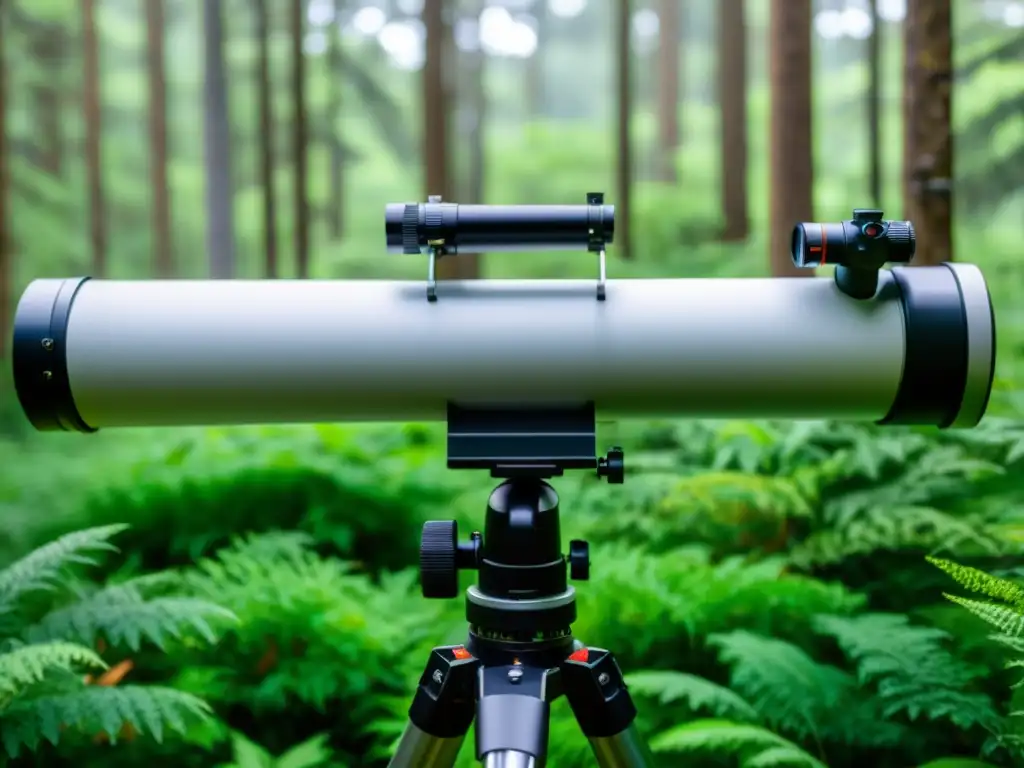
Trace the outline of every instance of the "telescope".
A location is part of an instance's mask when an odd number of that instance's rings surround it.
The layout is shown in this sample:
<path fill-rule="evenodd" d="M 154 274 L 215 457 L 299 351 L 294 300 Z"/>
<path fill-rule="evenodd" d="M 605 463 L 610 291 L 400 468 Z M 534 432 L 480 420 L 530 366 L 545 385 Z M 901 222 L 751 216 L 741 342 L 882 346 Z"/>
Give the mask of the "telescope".
<path fill-rule="evenodd" d="M 601 768 L 633 768 L 654 764 L 635 726 L 636 710 L 611 651 L 587 646 L 571 634 L 576 615 L 573 581 L 589 578 L 589 546 L 580 540 L 561 550 L 558 495 L 548 481 L 568 470 L 589 469 L 611 484 L 624 482 L 626 462 L 621 447 L 597 455 L 598 419 L 729 418 L 835 419 L 944 428 L 975 427 L 986 412 L 995 365 L 995 321 L 982 271 L 970 264 L 908 267 L 917 243 L 911 222 L 885 220 L 880 209 L 856 209 L 850 221 L 796 224 L 792 238 L 794 264 L 807 268 L 835 264 L 833 278 L 606 279 L 605 255 L 614 238 L 614 208 L 593 192 L 582 206 L 462 206 L 439 199 L 385 207 L 385 250 L 399 256 L 428 258 L 426 282 L 354 280 L 143 280 L 41 279 L 30 284 L 17 304 L 12 363 L 18 399 L 29 421 L 39 430 L 94 431 L 112 427 L 363 421 L 446 421 L 448 468 L 486 470 L 501 481 L 487 501 L 485 529 L 462 542 L 454 521 L 428 521 L 421 534 L 420 581 L 426 598 L 455 598 L 461 570 L 477 570 L 478 582 L 466 591 L 467 643 L 432 649 L 390 768 L 448 768 L 476 720 L 476 756 L 486 768 L 542 768 L 546 762 L 549 702 L 564 694 Z M 435 262 L 467 251 L 580 250 L 598 258 L 595 280 L 435 280 Z"/>

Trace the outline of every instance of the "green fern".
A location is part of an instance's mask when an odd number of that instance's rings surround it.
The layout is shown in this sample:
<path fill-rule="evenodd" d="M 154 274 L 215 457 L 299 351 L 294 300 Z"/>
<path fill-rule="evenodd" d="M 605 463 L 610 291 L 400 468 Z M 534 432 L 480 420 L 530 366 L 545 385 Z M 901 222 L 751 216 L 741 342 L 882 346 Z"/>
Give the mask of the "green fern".
<path fill-rule="evenodd" d="M 280 756 L 276 757 L 238 732 L 231 734 L 233 758 L 232 762 L 218 766 L 218 768 L 321 768 L 330 763 L 333 753 L 327 744 L 328 738 L 326 734 L 317 735 L 300 744 L 290 748 Z"/>
<path fill-rule="evenodd" d="M 95 565 L 96 561 L 90 554 L 117 551 L 109 539 L 127 528 L 123 525 L 109 525 L 68 533 L 41 547 L 0 571 L 0 615 L 9 614 L 16 610 L 19 601 L 31 593 L 55 589 L 58 585 L 64 569 L 72 565 Z"/>
<path fill-rule="evenodd" d="M 105 669 L 107 666 L 100 656 L 88 648 L 72 643 L 56 641 L 26 645 L 21 645 L 6 653 L 0 655 L 0 709 L 13 698 L 29 687 L 44 681 L 48 672 L 73 669 L 77 667 L 99 669 Z"/>
<path fill-rule="evenodd" d="M 978 569 L 966 566 L 944 559 L 933 557 L 927 557 L 927 561 L 949 574 L 954 581 L 968 591 L 1007 603 L 1016 608 L 1024 609 L 1024 588 L 1009 580 L 990 575 Z"/>
<path fill-rule="evenodd" d="M 882 707 L 882 715 L 888 718 L 903 713 L 910 719 L 948 720 L 965 730 L 977 724 L 989 729 L 996 728 L 1000 718 L 990 697 L 973 689 L 983 673 L 958 660 L 942 645 L 950 636 L 936 628 L 913 626 L 904 615 L 875 613 L 849 617 L 821 616 L 816 619 L 815 628 L 819 633 L 833 637 L 843 652 L 856 664 L 859 682 L 876 688 Z"/>
<path fill-rule="evenodd" d="M 736 723 L 725 720 L 704 719 L 689 722 L 656 735 L 650 742 L 652 751 L 685 754 L 701 753 L 719 756 L 728 755 L 737 757 L 742 768 L 827 768 L 825 764 L 796 745 L 771 731 L 756 725 Z"/>
<path fill-rule="evenodd" d="M 119 687 L 84 687 L 63 693 L 50 694 L 15 701 L 1 711 L 3 727 L 0 737 L 9 756 L 17 757 L 23 745 L 34 752 L 43 740 L 57 746 L 64 728 L 71 728 L 83 733 L 105 733 L 114 744 L 127 724 L 138 733 L 149 735 L 158 742 L 162 741 L 166 726 L 183 734 L 192 722 L 208 718 L 211 712 L 207 705 L 191 695 L 172 689 L 153 686 L 123 686 Z"/>
<path fill-rule="evenodd" d="M 626 682 L 634 694 L 656 698 L 662 704 L 685 702 L 693 711 L 706 710 L 719 717 L 725 717 L 735 720 L 749 722 L 758 721 L 758 713 L 751 705 L 735 692 L 699 676 L 672 671 L 654 670 L 633 673 L 627 676 Z"/>
<path fill-rule="evenodd" d="M 215 639 L 207 618 L 232 618 L 227 611 L 204 601 L 146 594 L 176 582 L 170 574 L 157 574 L 102 588 L 75 589 L 71 574 L 63 572 L 69 566 L 95 564 L 94 553 L 117 551 L 109 539 L 125 527 L 107 526 L 69 534 L 41 547 L 0 572 L 4 632 L 0 636 L 0 738 L 8 755 L 16 758 L 24 746 L 33 751 L 44 741 L 57 745 L 65 729 L 105 734 L 114 742 L 126 726 L 161 740 L 166 726 L 179 731 L 209 715 L 209 708 L 196 697 L 175 690 L 148 686 L 87 686 L 84 671 L 105 669 L 108 665 L 94 649 L 102 639 L 108 647 L 126 646 L 137 651 L 143 637 L 162 647 L 168 637 L 181 637 L 186 629 L 194 629 L 207 640 Z M 38 616 L 42 591 L 49 599 L 48 611 Z"/>
<path fill-rule="evenodd" d="M 180 639 L 184 630 L 193 629 L 207 642 L 214 643 L 217 637 L 208 620 L 231 621 L 234 617 L 230 612 L 207 601 L 175 596 L 147 596 L 145 589 L 155 581 L 147 576 L 122 583 L 107 586 L 82 597 L 79 601 L 50 612 L 38 622 L 25 630 L 24 635 L 29 642 L 40 643 L 57 638 L 67 638 L 92 647 L 100 637 L 113 646 L 126 646 L 135 652 L 145 639 L 163 650 L 169 638 Z"/>
<path fill-rule="evenodd" d="M 708 643 L 719 650 L 720 658 L 731 667 L 731 686 L 747 699 L 765 722 L 778 730 L 792 734 L 799 738 L 821 737 L 823 727 L 830 718 L 830 713 L 840 710 L 852 699 L 856 690 L 856 681 L 843 670 L 818 663 L 793 644 L 741 630 L 725 634 L 710 635 Z"/>

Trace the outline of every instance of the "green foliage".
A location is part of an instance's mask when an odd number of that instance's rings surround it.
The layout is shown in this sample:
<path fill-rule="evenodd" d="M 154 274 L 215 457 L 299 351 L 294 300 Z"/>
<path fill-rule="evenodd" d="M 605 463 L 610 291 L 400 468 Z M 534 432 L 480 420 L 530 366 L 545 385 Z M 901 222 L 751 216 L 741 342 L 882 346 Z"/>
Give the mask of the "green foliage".
<path fill-rule="evenodd" d="M 231 739 L 233 754 L 233 761 L 221 765 L 217 768 L 324 768 L 337 764 L 332 761 L 333 751 L 326 745 L 327 737 L 321 734 L 291 748 L 277 758 L 239 733 L 233 733 Z"/>
<path fill-rule="evenodd" d="M 592 540 L 593 577 L 578 589 L 577 637 L 615 652 L 637 699 L 643 729 L 664 759 L 733 759 L 752 765 L 804 765 L 808 759 L 836 768 L 866 763 L 895 768 L 964 753 L 982 755 L 999 767 L 1013 764 L 1007 697 L 992 675 L 1002 660 L 958 646 L 960 631 L 923 625 L 917 609 L 932 605 L 940 587 L 923 557 L 941 547 L 956 557 L 1001 558 L 1015 551 L 1007 509 L 1020 492 L 1007 476 L 1021 465 L 1019 429 L 1001 422 L 973 432 L 936 434 L 824 423 L 691 423 L 615 427 L 632 460 L 629 484 L 612 488 L 585 478 L 562 478 L 563 536 Z M 156 683 L 208 702 L 217 718 L 203 736 L 189 730 L 188 767 L 243 760 L 231 732 L 259 746 L 264 761 L 321 735 L 329 759 L 353 767 L 383 765 L 405 723 L 409 699 L 431 646 L 465 640 L 462 603 L 424 601 L 416 588 L 414 538 L 424 518 L 449 516 L 479 528 L 487 480 L 441 473 L 443 443 L 437 430 L 321 427 L 181 431 L 133 456 L 121 481 L 88 485 L 81 507 L 58 522 L 112 522 L 120 510 L 133 522 L 135 549 L 117 570 L 89 558 L 114 580 L 102 588 L 74 585 L 75 601 L 21 624 L 18 635 L 34 642 L 79 641 L 87 648 L 99 636 L 118 638 Z M 590 764 L 588 747 L 563 701 L 552 711 L 552 764 L 569 768 Z M 906 507 L 930 510 L 943 526 L 902 525 Z M 198 606 L 220 605 L 237 619 L 226 625 Z M 828 557 L 808 557 L 810 551 L 828 534 L 835 545 Z M 135 741 L 122 753 L 135 761 L 153 758 Z M 193 563 L 173 578 L 158 570 L 168 562 Z M 889 535 L 867 535 L 856 521 L 871 520 Z M 888 555 L 890 565 L 876 575 L 870 564 Z M 472 747 L 466 746 L 458 765 L 472 765 Z M 28 583 L 60 581 L 28 572 Z M 207 627 L 220 635 L 216 646 L 207 643 Z M 87 545 L 105 555 L 103 537 Z M 705 728 L 702 717 L 723 721 Z"/>
<path fill-rule="evenodd" d="M 344 730 L 350 743 L 360 744 L 359 751 L 371 750 L 376 720 L 405 717 L 406 697 L 430 647 L 437 642 L 439 608 L 422 600 L 413 590 L 417 576 L 412 572 L 387 574 L 377 583 L 356 572 L 352 564 L 318 555 L 309 548 L 313 540 L 298 532 L 272 532 L 242 539 L 199 563 L 187 577 L 188 588 L 198 597 L 230 608 L 240 621 L 227 632 L 214 653 L 201 652 L 178 674 L 176 684 L 225 710 L 241 704 L 268 721 L 258 737 L 278 751 L 288 746 L 288 733 L 275 734 L 274 715 L 297 707 L 303 708 L 304 731 L 321 726 Z M 453 634 L 458 627 L 456 615 L 450 617 Z"/>
<path fill-rule="evenodd" d="M 680 760 L 695 752 L 723 756 L 733 756 L 739 759 L 739 765 L 743 768 L 826 768 L 824 764 L 797 746 L 769 730 L 758 726 L 721 720 L 696 720 L 659 735 L 650 745 L 654 751 L 680 754 Z"/>
<path fill-rule="evenodd" d="M 189 629 L 199 630 L 208 641 L 215 640 L 207 618 L 230 619 L 232 614 L 206 601 L 146 595 L 147 587 L 168 587 L 176 582 L 170 574 L 155 574 L 121 584 L 83 590 L 74 569 L 97 565 L 97 555 L 116 551 L 110 541 L 124 526 L 105 526 L 69 533 L 37 549 L 0 571 L 0 739 L 9 757 L 17 757 L 23 747 L 35 751 L 43 740 L 55 746 L 64 740 L 66 730 L 81 734 L 104 734 L 113 744 L 127 729 L 162 740 L 166 726 L 184 733 L 192 723 L 206 719 L 211 711 L 202 700 L 176 689 L 150 685 L 90 684 L 84 673 L 109 670 L 101 650 L 124 647 L 137 652 L 143 637 L 165 648 L 166 637 L 184 638 Z"/>

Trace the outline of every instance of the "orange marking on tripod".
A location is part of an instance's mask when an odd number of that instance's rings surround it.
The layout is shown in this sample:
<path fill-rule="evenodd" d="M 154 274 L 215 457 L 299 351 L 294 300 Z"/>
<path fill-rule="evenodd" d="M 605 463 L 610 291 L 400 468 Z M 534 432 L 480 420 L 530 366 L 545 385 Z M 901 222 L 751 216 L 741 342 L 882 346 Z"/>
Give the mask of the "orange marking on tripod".
<path fill-rule="evenodd" d="M 462 646 L 453 649 L 453 656 L 458 660 L 462 660 L 466 659 L 471 658 L 471 654 Z"/>
<path fill-rule="evenodd" d="M 820 265 L 825 265 L 827 260 L 827 237 L 826 232 L 824 224 L 820 225 L 822 241 L 821 254 L 821 260 Z"/>
<path fill-rule="evenodd" d="M 570 661 L 576 661 L 586 663 L 589 659 L 589 649 L 584 648 L 574 652 L 569 658 Z"/>

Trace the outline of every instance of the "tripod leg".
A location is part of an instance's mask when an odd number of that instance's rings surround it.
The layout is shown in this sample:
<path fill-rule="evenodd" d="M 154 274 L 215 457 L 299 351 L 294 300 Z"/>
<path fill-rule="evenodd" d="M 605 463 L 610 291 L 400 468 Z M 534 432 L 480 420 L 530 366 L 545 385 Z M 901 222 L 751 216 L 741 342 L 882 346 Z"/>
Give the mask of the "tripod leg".
<path fill-rule="evenodd" d="M 476 728 L 476 755 L 485 768 L 542 768 L 546 765 L 548 741 L 550 704 L 546 697 L 550 670 L 515 664 L 501 667 L 485 667 L 480 675 L 480 682 Z"/>
<path fill-rule="evenodd" d="M 475 714 L 475 678 L 480 662 L 461 646 L 433 648 L 409 710 L 409 721 L 389 764 L 389 768 L 452 768 Z"/>
<path fill-rule="evenodd" d="M 625 685 L 621 671 L 612 654 L 606 650 L 595 648 L 584 648 L 576 651 L 560 665 L 563 690 L 581 729 L 588 740 L 600 768 L 654 768 L 653 757 L 635 725 L 637 711 Z"/>

